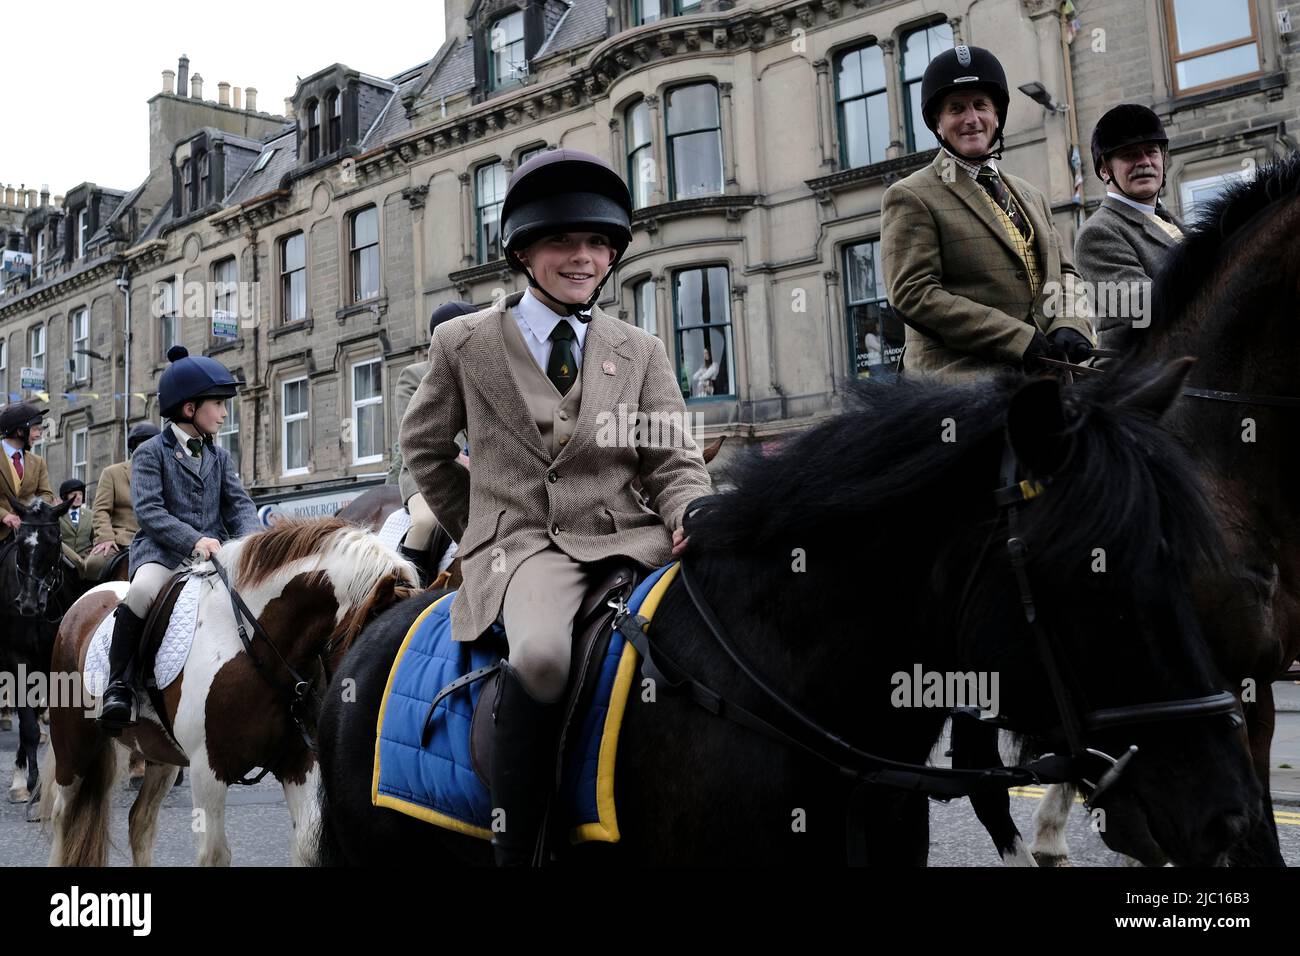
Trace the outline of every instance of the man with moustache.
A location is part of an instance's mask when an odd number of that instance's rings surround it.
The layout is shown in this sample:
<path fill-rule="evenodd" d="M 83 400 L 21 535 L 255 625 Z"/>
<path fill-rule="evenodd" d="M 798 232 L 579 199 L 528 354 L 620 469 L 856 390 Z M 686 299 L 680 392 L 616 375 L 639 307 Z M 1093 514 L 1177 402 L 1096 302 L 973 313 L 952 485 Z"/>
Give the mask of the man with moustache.
<path fill-rule="evenodd" d="M 1095 174 L 1107 184 L 1106 198 L 1081 229 L 1076 241 L 1076 254 L 1081 275 L 1093 287 L 1102 347 L 1122 349 L 1132 342 L 1131 330 L 1145 328 L 1149 315 L 1153 279 L 1170 250 L 1183 239 L 1183 226 L 1160 202 L 1167 162 L 1168 136 L 1158 116 L 1149 108 L 1136 104 L 1120 104 L 1103 115 L 1094 129 L 1091 145 Z"/>

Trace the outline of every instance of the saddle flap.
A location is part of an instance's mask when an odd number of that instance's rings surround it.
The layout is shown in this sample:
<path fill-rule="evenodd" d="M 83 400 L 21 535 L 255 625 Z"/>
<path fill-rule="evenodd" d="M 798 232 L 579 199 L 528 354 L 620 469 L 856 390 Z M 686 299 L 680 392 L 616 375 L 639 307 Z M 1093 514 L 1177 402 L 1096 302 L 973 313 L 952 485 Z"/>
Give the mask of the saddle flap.
<path fill-rule="evenodd" d="M 575 618 L 570 675 L 564 698 L 563 723 L 558 743 L 557 766 L 565 751 L 570 729 L 577 715 L 581 714 L 594 693 L 599 670 L 593 663 L 603 658 L 611 636 L 615 609 L 608 607 L 608 601 L 619 594 L 626 598 L 634 589 L 641 576 L 639 568 L 633 564 L 613 564 L 594 575 Z M 490 786 L 491 759 L 500 677 L 499 671 L 488 679 L 481 691 L 473 713 L 470 736 L 471 765 L 485 786 Z"/>
<path fill-rule="evenodd" d="M 190 574 L 187 569 L 173 574 L 152 604 L 147 615 L 140 642 L 140 672 L 144 677 L 146 684 L 153 682 L 154 666 L 156 656 L 167 630 L 173 610 Z"/>

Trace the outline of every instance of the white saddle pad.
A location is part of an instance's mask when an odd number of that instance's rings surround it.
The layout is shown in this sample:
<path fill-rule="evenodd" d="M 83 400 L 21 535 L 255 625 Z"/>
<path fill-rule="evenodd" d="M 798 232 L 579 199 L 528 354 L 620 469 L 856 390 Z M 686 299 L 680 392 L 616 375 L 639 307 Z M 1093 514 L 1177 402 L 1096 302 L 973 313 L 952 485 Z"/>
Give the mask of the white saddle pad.
<path fill-rule="evenodd" d="M 397 509 L 389 515 L 379 533 L 380 541 L 395 552 L 412 524 L 411 515 L 404 507 Z"/>
<path fill-rule="evenodd" d="M 411 515 L 406 508 L 400 508 L 389 515 L 379 533 L 379 537 L 382 543 L 395 551 L 402 542 L 412 523 Z M 458 550 L 458 544 L 453 541 L 441 558 L 437 570 L 440 574 L 449 568 Z"/>
<path fill-rule="evenodd" d="M 202 576 L 192 576 L 186 582 L 174 606 L 170 620 L 154 662 L 154 674 L 157 687 L 163 689 L 175 680 L 185 665 L 192 643 L 196 626 Z M 109 665 L 108 657 L 114 625 L 114 615 L 110 614 L 101 621 L 87 651 L 84 673 L 86 690 L 95 697 L 101 696 L 108 683 Z"/>

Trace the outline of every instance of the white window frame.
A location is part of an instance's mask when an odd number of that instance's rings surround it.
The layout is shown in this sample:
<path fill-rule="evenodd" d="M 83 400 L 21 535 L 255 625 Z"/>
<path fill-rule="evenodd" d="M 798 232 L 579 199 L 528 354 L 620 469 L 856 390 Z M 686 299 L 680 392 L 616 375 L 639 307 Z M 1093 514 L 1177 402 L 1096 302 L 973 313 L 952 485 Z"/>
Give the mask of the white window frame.
<path fill-rule="evenodd" d="M 83 207 L 78 211 L 76 242 L 76 253 L 74 258 L 79 259 L 83 257 L 88 236 L 88 209 Z"/>
<path fill-rule="evenodd" d="M 35 262 L 35 277 L 40 279 L 43 275 L 43 261 L 45 257 L 45 229 L 43 228 L 37 231 L 36 239 Z"/>
<path fill-rule="evenodd" d="M 215 439 L 216 444 L 224 448 L 232 455 L 237 470 L 240 463 L 240 450 L 230 448 L 232 435 L 237 442 L 240 433 L 239 404 L 239 397 L 233 397 L 226 400 L 227 414 L 225 422 L 219 431 Z"/>
<path fill-rule="evenodd" d="M 28 329 L 28 367 L 45 370 L 46 344 L 46 337 L 45 326 L 43 323 Z M 39 338 L 40 347 L 38 351 L 33 343 Z"/>
<path fill-rule="evenodd" d="M 383 413 L 383 361 L 379 358 L 357 361 L 350 366 L 352 436 L 352 465 L 361 465 L 381 462 L 384 456 L 385 438 L 383 434 L 378 435 L 376 441 L 377 453 L 361 457 L 357 456 L 359 431 L 358 410 L 363 407 L 380 405 L 380 432 L 384 431 L 386 424 Z M 379 366 L 379 385 L 376 395 L 369 398 L 358 400 L 356 394 L 357 379 L 356 374 L 358 369 L 370 365 Z"/>
<path fill-rule="evenodd" d="M 306 375 L 282 381 L 280 401 L 282 476 L 306 475 L 310 469 L 310 440 L 304 440 L 302 446 L 306 452 L 306 465 L 296 468 L 289 468 L 287 455 L 288 449 L 288 426 L 299 421 L 307 422 L 305 439 L 309 439 L 310 421 L 310 400 L 309 391 L 307 400 L 304 404 L 304 411 L 290 415 L 286 413 L 287 401 L 287 390 L 290 385 L 301 383 L 309 390 L 308 379 Z"/>
<path fill-rule="evenodd" d="M 1207 175 L 1203 172 L 1193 178 L 1188 178 L 1185 173 L 1180 179 L 1179 188 L 1179 197 L 1181 217 L 1184 221 L 1189 223 L 1197 217 L 1193 193 L 1196 189 L 1217 183 L 1224 187 L 1246 179 L 1250 174 L 1247 168 L 1234 164 L 1220 172 Z"/>
<path fill-rule="evenodd" d="M 71 319 L 71 330 L 73 373 L 74 383 L 85 383 L 89 381 L 89 357 L 85 352 L 89 346 L 89 332 L 88 309 L 84 307 L 73 311 Z"/>
<path fill-rule="evenodd" d="M 85 483 L 88 479 L 88 428 L 85 427 L 72 431 L 70 446 L 71 450 L 71 476 Z"/>
<path fill-rule="evenodd" d="M 0 372 L 7 371 L 7 338 L 0 335 Z M 7 400 L 6 396 L 0 395 L 0 398 Z"/>
<path fill-rule="evenodd" d="M 181 343 L 179 326 L 177 297 L 179 293 L 175 277 L 157 283 L 160 297 L 165 299 L 165 306 L 159 309 L 159 335 L 161 347 L 159 361 L 167 362 L 167 354 L 171 347 Z"/>

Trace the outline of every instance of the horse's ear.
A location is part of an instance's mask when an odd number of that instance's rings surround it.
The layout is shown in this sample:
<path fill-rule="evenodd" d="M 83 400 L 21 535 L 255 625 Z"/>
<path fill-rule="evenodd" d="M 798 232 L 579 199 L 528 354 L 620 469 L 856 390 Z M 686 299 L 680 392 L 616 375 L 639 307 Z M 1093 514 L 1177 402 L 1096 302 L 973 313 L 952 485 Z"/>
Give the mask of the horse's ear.
<path fill-rule="evenodd" d="M 1168 412 L 1181 393 L 1186 379 L 1196 359 L 1190 355 L 1168 362 L 1158 373 L 1121 399 L 1118 404 L 1127 407 L 1140 409 L 1148 412 L 1158 419 Z"/>
<path fill-rule="evenodd" d="M 1007 435 L 1018 461 L 1038 477 L 1049 477 L 1058 470 L 1068 457 L 1074 439 L 1066 430 L 1065 416 L 1058 379 L 1051 377 L 1043 377 L 1030 380 L 1018 390 L 1012 398 L 1007 412 Z"/>
<path fill-rule="evenodd" d="M 52 517 L 57 518 L 65 514 L 70 508 L 72 504 L 71 498 L 65 500 L 52 511 Z"/>
<path fill-rule="evenodd" d="M 17 498 L 5 491 L 5 498 L 7 499 L 10 509 L 21 517 L 25 517 L 28 512 L 28 510 Z"/>

